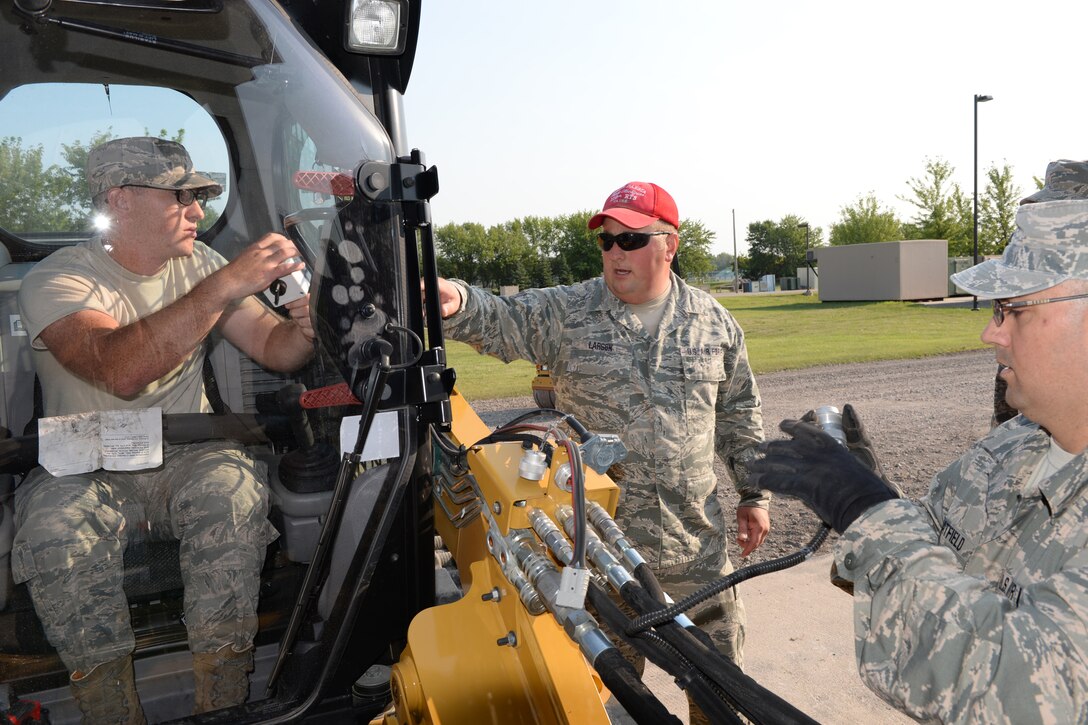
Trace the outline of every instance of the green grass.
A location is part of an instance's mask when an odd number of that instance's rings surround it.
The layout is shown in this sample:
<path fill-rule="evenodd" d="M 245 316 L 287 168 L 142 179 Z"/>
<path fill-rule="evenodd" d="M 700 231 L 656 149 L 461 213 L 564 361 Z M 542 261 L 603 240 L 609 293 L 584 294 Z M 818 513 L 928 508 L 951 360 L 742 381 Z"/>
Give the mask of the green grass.
<path fill-rule="evenodd" d="M 731 295 L 718 298 L 736 318 L 744 330 L 751 364 L 756 374 L 830 364 L 920 357 L 985 348 L 979 337 L 989 317 L 989 308 L 979 311 L 958 307 L 932 307 L 910 302 L 820 302 L 815 295 L 784 294 L 780 295 Z M 530 395 L 535 369 L 530 363 L 519 361 L 507 365 L 494 358 L 480 355 L 464 344 L 447 340 L 449 365 L 457 370 L 457 387 L 468 400 L 475 400 Z"/>
<path fill-rule="evenodd" d="M 929 306 L 910 302 L 820 302 L 816 296 L 790 295 L 738 296 L 719 297 L 744 329 L 751 364 L 756 373 L 811 367 L 818 365 L 920 357 L 986 348 L 979 338 L 989 318 L 989 308 L 975 312 L 969 308 Z"/>
<path fill-rule="evenodd" d="M 459 392 L 469 400 L 480 400 L 531 395 L 531 382 L 535 374 L 535 365 L 525 361 L 516 361 L 506 364 L 496 358 L 480 354 L 466 344 L 447 340 L 448 365 L 456 369 L 457 379 L 456 386 Z"/>

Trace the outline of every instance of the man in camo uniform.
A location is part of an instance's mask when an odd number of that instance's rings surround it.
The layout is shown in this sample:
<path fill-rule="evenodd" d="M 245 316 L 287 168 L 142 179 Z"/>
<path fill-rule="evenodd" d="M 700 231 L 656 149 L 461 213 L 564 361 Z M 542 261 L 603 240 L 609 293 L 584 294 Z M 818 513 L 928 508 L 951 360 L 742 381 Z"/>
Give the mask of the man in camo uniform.
<path fill-rule="evenodd" d="M 1043 187 L 1019 202 L 1025 204 L 1066 199 L 1088 199 L 1088 162 L 1081 161 L 1059 160 L 1048 164 Z M 1018 412 L 1010 406 L 1005 396 L 1007 385 L 1001 376 L 999 367 L 998 374 L 995 378 L 993 426 L 1013 418 Z"/>
<path fill-rule="evenodd" d="M 733 570 L 726 549 L 726 527 L 718 499 L 713 459 L 716 452 L 726 464 L 740 495 L 737 542 L 744 557 L 761 544 L 769 528 L 768 495 L 745 485 L 745 465 L 763 437 L 759 393 L 748 362 L 742 328 L 716 300 L 670 273 L 670 263 L 677 253 L 679 218 L 674 199 L 656 184 L 633 182 L 612 193 L 588 227 L 601 230 L 603 276 L 577 285 L 525 291 L 511 297 L 497 297 L 458 281 L 439 280 L 445 334 L 506 361 L 524 359 L 550 367 L 559 407 L 594 432 L 619 434 L 629 451 L 627 458 L 608 472 L 621 488 L 616 520 L 653 568 L 665 589 L 677 599 Z M 742 602 L 731 589 L 689 613 L 725 655 L 742 665 L 745 618 Z"/>
<path fill-rule="evenodd" d="M 862 679 L 879 695 L 916 719 L 935 722 L 1028 723 L 1088 723 L 1088 342 L 1088 199 L 1073 200 L 1052 186 L 1018 209 L 1016 230 L 1001 260 L 990 260 L 951 276 L 960 288 L 994 302 L 994 313 L 981 338 L 994 346 L 1009 402 L 1020 414 L 996 428 L 936 478 L 921 505 L 895 498 L 880 481 L 826 436 L 802 423 L 785 420 L 781 427 L 794 438 L 767 444 L 767 457 L 752 466 L 752 477 L 771 490 L 800 498 L 842 534 L 835 556 L 839 574 L 854 582 L 856 650 Z"/>
<path fill-rule="evenodd" d="M 289 371 L 301 367 L 314 353 L 307 297 L 290 304 L 290 320 L 275 315 L 252 297 L 276 279 L 301 268 L 294 245 L 280 234 L 268 234 L 229 263 L 196 239 L 205 201 L 223 191 L 214 180 L 193 171 L 191 159 L 182 145 L 154 138 L 124 138 L 98 145 L 88 156 L 87 179 L 94 205 L 111 221 L 108 229 L 88 242 L 59 250 L 33 268 L 22 283 L 19 300 L 48 416 L 102 410 L 160 407 L 164 413 L 212 412 L 203 388 L 204 339 L 213 328 L 258 362 L 271 369 Z M 134 683 L 132 659 L 134 640 L 125 593 L 122 554 L 127 544 L 144 533 L 180 539 L 180 563 L 185 592 L 185 622 L 194 662 L 197 713 L 245 701 L 256 630 L 259 577 L 266 545 L 278 535 L 267 520 L 268 498 L 263 469 L 238 446 L 223 441 L 165 447 L 162 467 L 134 472 L 103 471 L 56 477 L 39 467 L 17 488 L 13 572 L 16 582 L 26 581 L 46 634 L 71 673 L 70 685 L 86 723 L 139 723 L 145 721 Z"/>

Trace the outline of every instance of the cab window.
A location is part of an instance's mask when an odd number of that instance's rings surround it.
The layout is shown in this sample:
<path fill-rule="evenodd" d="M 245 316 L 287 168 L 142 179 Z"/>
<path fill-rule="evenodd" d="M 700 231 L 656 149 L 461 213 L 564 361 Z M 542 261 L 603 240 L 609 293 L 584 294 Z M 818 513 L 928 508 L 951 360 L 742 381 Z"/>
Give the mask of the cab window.
<path fill-rule="evenodd" d="M 224 138 L 210 115 L 188 96 L 171 89 L 147 86 L 44 83 L 17 87 L 0 100 L 0 227 L 8 238 L 48 248 L 79 242 L 95 233 L 95 220 L 84 177 L 84 167 L 89 149 L 108 139 L 129 136 L 153 136 L 180 141 L 190 151 L 196 169 L 221 182 L 226 192 L 208 205 L 201 229 L 213 228 L 230 199 L 229 155 Z"/>

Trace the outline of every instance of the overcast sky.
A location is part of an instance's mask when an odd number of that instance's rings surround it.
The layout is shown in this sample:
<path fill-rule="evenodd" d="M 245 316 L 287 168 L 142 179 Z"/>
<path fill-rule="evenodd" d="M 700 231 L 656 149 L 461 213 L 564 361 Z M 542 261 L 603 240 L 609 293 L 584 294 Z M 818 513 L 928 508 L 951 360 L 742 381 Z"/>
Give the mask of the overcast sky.
<path fill-rule="evenodd" d="M 682 218 L 698 218 L 717 234 L 714 251 L 733 251 L 733 209 L 738 249 L 743 255 L 748 223 L 797 214 L 827 234 L 843 206 L 870 192 L 905 219 L 913 214 L 906 181 L 923 174 L 926 158 L 943 158 L 955 167 L 954 179 L 969 196 L 973 187 L 973 94 L 990 94 L 995 100 L 978 105 L 979 193 L 989 165 L 1009 163 L 1022 192 L 1029 194 L 1050 159 L 1088 157 L 1088 100 L 1083 32 L 1088 25 L 1088 2 L 918 0 L 896 3 L 875 0 L 743 2 L 728 0 L 564 0 L 521 2 L 430 0 L 424 4 L 419 50 L 406 96 L 409 141 L 439 168 L 441 191 L 433 201 L 434 221 L 496 223 L 528 215 L 555 215 L 600 207 L 608 193 L 630 180 L 654 181 L 674 194 Z"/>

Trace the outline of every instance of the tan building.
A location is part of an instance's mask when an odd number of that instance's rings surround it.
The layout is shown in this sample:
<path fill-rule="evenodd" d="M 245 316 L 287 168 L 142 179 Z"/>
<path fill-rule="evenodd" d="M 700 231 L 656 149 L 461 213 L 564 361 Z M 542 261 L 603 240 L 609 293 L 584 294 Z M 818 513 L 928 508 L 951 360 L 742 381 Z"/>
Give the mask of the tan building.
<path fill-rule="evenodd" d="M 815 250 L 819 280 L 819 293 L 821 301 L 923 300 L 944 298 L 948 292 L 948 245 L 946 240 L 905 240 L 887 242 L 821 247 Z"/>

